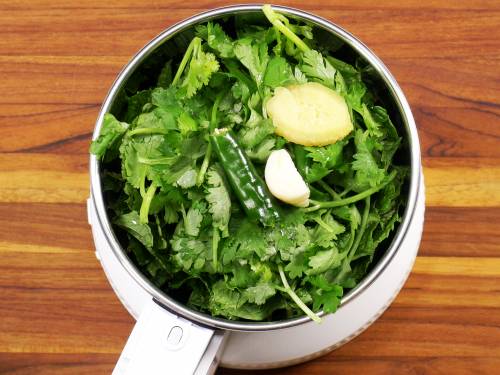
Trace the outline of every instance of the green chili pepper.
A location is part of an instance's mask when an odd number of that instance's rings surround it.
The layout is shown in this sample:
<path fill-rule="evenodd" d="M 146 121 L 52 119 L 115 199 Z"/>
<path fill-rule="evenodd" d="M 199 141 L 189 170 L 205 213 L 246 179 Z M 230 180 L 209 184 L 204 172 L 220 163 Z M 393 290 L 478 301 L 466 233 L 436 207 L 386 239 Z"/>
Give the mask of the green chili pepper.
<path fill-rule="evenodd" d="M 229 129 L 224 128 L 222 129 L 216 129 L 210 137 L 213 151 L 217 156 L 225 172 L 229 182 L 235 194 L 238 198 L 248 217 L 267 226 L 272 225 L 280 218 L 279 208 L 274 204 L 273 199 L 261 177 L 257 173 L 253 165 L 243 150 L 238 144 L 234 135 Z"/>

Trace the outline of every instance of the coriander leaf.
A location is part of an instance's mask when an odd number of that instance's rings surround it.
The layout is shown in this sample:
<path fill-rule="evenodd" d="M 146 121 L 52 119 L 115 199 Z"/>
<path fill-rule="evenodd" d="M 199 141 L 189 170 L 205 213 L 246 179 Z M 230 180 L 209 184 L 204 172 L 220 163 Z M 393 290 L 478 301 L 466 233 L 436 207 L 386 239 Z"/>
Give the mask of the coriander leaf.
<path fill-rule="evenodd" d="M 326 291 L 322 289 L 317 289 L 312 293 L 313 303 L 313 309 L 318 310 L 322 308 L 325 313 L 334 313 L 337 309 L 340 304 L 340 301 L 343 294 L 343 288 L 336 284 L 336 288 L 330 291 Z"/>
<path fill-rule="evenodd" d="M 127 237 L 129 238 L 129 243 L 127 247 L 127 252 L 135 257 L 135 259 L 139 266 L 145 266 L 151 262 L 151 254 L 146 250 L 145 246 L 134 237 L 131 235 Z"/>
<path fill-rule="evenodd" d="M 300 253 L 296 254 L 293 256 L 291 261 L 286 265 L 285 269 L 288 273 L 291 279 L 296 278 L 303 276 L 302 275 L 303 273 L 304 275 L 309 268 L 306 256 L 304 252 Z"/>
<path fill-rule="evenodd" d="M 331 56 L 327 56 L 327 59 L 334 68 L 345 76 L 350 77 L 359 77 L 361 80 L 361 76 L 358 70 L 353 66 Z"/>
<path fill-rule="evenodd" d="M 207 180 L 206 199 L 209 204 L 209 211 L 212 215 L 213 221 L 213 225 L 221 231 L 223 237 L 227 237 L 229 234 L 228 226 L 231 214 L 231 202 L 229 192 L 221 174 L 221 172 L 218 168 L 212 167 L 207 173 Z"/>
<path fill-rule="evenodd" d="M 244 291 L 243 295 L 249 302 L 254 303 L 258 305 L 263 305 L 266 301 L 269 298 L 276 294 L 276 289 L 269 283 L 262 283 L 248 288 Z"/>
<path fill-rule="evenodd" d="M 347 90 L 343 93 L 341 92 L 346 100 L 347 104 L 353 109 L 359 113 L 362 113 L 362 103 L 367 91 L 365 84 L 360 80 L 356 80 L 358 81 L 354 81 L 347 86 Z"/>
<path fill-rule="evenodd" d="M 326 176 L 331 173 L 331 170 L 325 167 L 318 163 L 314 163 L 313 165 L 309 167 L 306 176 L 306 181 L 310 183 L 316 182 L 322 179 Z"/>
<path fill-rule="evenodd" d="M 261 320 L 265 318 L 267 314 L 266 309 L 253 304 L 248 304 L 246 300 L 241 293 L 235 290 L 231 290 L 223 281 L 218 281 L 212 285 L 212 291 L 209 303 L 209 308 L 212 314 L 225 316 L 231 319 L 241 318 L 251 320 Z"/>
<path fill-rule="evenodd" d="M 158 78 L 157 85 L 158 87 L 162 87 L 165 88 L 169 87 L 171 83 L 173 78 L 172 65 L 172 60 L 168 60 L 163 67 Z"/>
<path fill-rule="evenodd" d="M 327 248 L 331 247 L 334 242 L 339 234 L 341 234 L 345 231 L 345 227 L 336 221 L 332 216 L 330 211 L 324 213 L 322 209 L 312 214 L 310 218 L 318 224 L 311 232 L 311 238 L 314 244 L 321 247 Z"/>
<path fill-rule="evenodd" d="M 156 131 L 159 133 L 163 133 L 169 130 L 173 130 L 177 129 L 176 120 L 173 112 L 167 111 L 162 108 L 157 108 L 150 112 L 144 113 L 139 115 L 135 120 L 135 125 L 134 132 L 138 133 L 137 129 L 148 129 L 150 134 Z"/>
<path fill-rule="evenodd" d="M 268 244 L 263 228 L 259 225 L 245 218 L 237 224 L 239 226 L 233 231 L 234 235 L 228 238 L 224 243 L 221 250 L 222 259 L 226 264 L 230 260 L 234 260 L 238 259 L 242 262 L 247 262 L 255 253 L 262 262 L 267 260 L 276 253 L 276 249 Z"/>
<path fill-rule="evenodd" d="M 99 136 L 96 140 L 92 141 L 90 148 L 90 152 L 94 154 L 97 158 L 102 159 L 104 156 L 107 150 L 111 149 L 116 147 L 117 142 L 129 128 L 129 124 L 122 122 L 118 121 L 112 114 L 106 113 L 104 116 L 102 125 L 101 130 Z"/>
<path fill-rule="evenodd" d="M 149 211 L 150 214 L 157 214 L 167 207 L 167 205 L 171 205 L 173 207 L 178 211 L 182 205 L 188 203 L 183 195 L 182 189 L 169 185 L 161 187 L 161 191 L 156 194 L 152 199 Z"/>
<path fill-rule="evenodd" d="M 328 55 L 327 59 L 330 63 L 337 71 L 335 79 L 335 88 L 345 99 L 349 107 L 362 114 L 362 107 L 363 99 L 367 92 L 367 88 L 362 79 L 361 73 L 353 66 Z"/>
<path fill-rule="evenodd" d="M 307 83 L 307 79 L 305 75 L 300 69 L 298 66 L 295 66 L 294 73 L 294 77 L 297 84 L 302 84 Z"/>
<path fill-rule="evenodd" d="M 175 116 L 177 116 L 182 112 L 182 108 L 177 97 L 178 89 L 174 86 L 169 86 L 168 88 L 164 88 L 160 87 L 154 89 L 151 93 L 151 102 L 154 106 L 166 109 L 170 112 L 175 112 Z"/>
<path fill-rule="evenodd" d="M 232 288 L 245 288 L 249 285 L 254 285 L 258 281 L 258 277 L 250 267 L 247 263 L 243 265 L 238 262 L 232 262 L 228 267 L 226 263 L 228 273 L 233 275 L 228 281 L 228 285 Z"/>
<path fill-rule="evenodd" d="M 368 117 L 369 117 L 368 121 L 371 127 L 377 127 L 379 135 L 374 133 L 374 135 L 378 136 L 377 141 L 375 146 L 377 150 L 381 151 L 380 159 L 385 168 L 387 169 L 391 163 L 394 155 L 400 146 L 401 140 L 394 125 L 391 121 L 385 109 L 379 106 L 375 106 L 370 109 L 367 108 Z M 368 128 L 367 119 L 364 119 L 366 127 Z"/>
<path fill-rule="evenodd" d="M 208 248 L 203 241 L 190 237 L 174 236 L 171 241 L 171 246 L 174 253 L 174 261 L 186 272 L 192 271 L 198 273 L 205 266 L 207 254 L 209 254 Z"/>
<path fill-rule="evenodd" d="M 190 188 L 196 185 L 197 171 L 193 168 L 189 168 L 177 179 L 176 184 L 180 187 L 185 189 Z"/>
<path fill-rule="evenodd" d="M 269 59 L 267 45 L 265 42 L 257 43 L 253 43 L 252 39 L 247 37 L 242 39 L 237 40 L 234 50 L 236 56 L 240 61 L 249 71 L 258 86 L 262 84 Z"/>
<path fill-rule="evenodd" d="M 162 287 L 165 283 L 168 277 L 168 274 L 166 270 L 166 266 L 157 258 L 154 258 L 146 267 L 146 269 L 150 276 L 152 282 L 158 287 Z"/>
<path fill-rule="evenodd" d="M 193 55 L 189 64 L 189 67 L 181 86 L 185 89 L 187 98 L 191 98 L 201 87 L 208 84 L 211 76 L 215 72 L 219 70 L 219 64 L 214 54 L 203 52 L 201 44 L 201 40 L 198 40 L 194 47 Z"/>
<path fill-rule="evenodd" d="M 398 197 L 400 197 L 401 193 L 402 186 L 405 180 L 408 170 L 403 167 L 396 168 L 398 173 L 396 177 L 380 191 L 379 197 L 375 203 L 375 206 L 380 214 L 384 215 L 391 212 L 395 210 L 396 207 L 399 202 Z"/>
<path fill-rule="evenodd" d="M 328 87 L 332 88 L 334 87 L 336 70 L 327 60 L 323 58 L 322 54 L 314 50 L 309 50 L 303 53 L 303 62 L 300 68 L 303 73 L 307 76 L 313 79 L 318 81 Z"/>
<path fill-rule="evenodd" d="M 347 142 L 348 141 L 342 140 L 328 146 L 318 147 L 304 147 L 308 152 L 307 157 L 311 158 L 314 161 L 321 164 L 324 167 L 328 169 L 332 169 L 339 165 L 343 163 L 343 149 Z"/>
<path fill-rule="evenodd" d="M 249 126 L 243 127 L 241 129 L 238 133 L 238 141 L 242 147 L 250 149 L 254 147 L 260 143 L 268 136 L 274 134 L 275 129 L 271 120 L 270 119 L 266 119 L 260 121 L 257 125 L 250 127 Z"/>
<path fill-rule="evenodd" d="M 208 305 L 209 301 L 209 295 L 205 287 L 199 287 L 198 285 L 203 283 L 199 282 L 200 283 L 191 283 L 190 287 L 193 289 L 189 297 L 187 304 L 190 307 L 201 311 L 205 310 Z"/>
<path fill-rule="evenodd" d="M 305 273 L 309 275 L 314 275 L 319 274 L 331 269 L 338 267 L 347 254 L 344 252 L 339 254 L 338 248 L 333 247 L 328 250 L 320 251 L 315 254 L 309 258 L 308 266 L 311 268 Z"/>
<path fill-rule="evenodd" d="M 240 81 L 236 81 L 232 87 L 231 92 L 234 98 L 237 99 L 241 100 L 241 102 L 247 102 L 250 96 L 250 92 L 249 88 L 244 82 Z"/>
<path fill-rule="evenodd" d="M 220 25 L 216 23 L 209 22 L 205 25 L 200 25 L 196 27 L 196 31 L 199 36 L 206 41 L 210 48 L 216 51 L 221 57 L 225 58 L 229 58 L 234 57 L 233 42 L 229 37 L 224 31 Z"/>
<path fill-rule="evenodd" d="M 361 222 L 361 216 L 358 210 L 355 205 L 346 206 L 337 207 L 331 210 L 332 214 L 344 220 L 349 222 L 352 229 L 357 229 Z"/>
<path fill-rule="evenodd" d="M 362 114 L 365 125 L 367 127 L 368 133 L 372 136 L 376 137 L 380 137 L 384 134 L 383 133 L 381 129 L 381 125 L 374 120 L 367 106 L 363 102 L 362 107 Z"/>
<path fill-rule="evenodd" d="M 280 86 L 284 86 L 288 84 L 295 83 L 295 78 L 290 65 L 288 63 L 283 57 L 275 56 L 269 61 L 264 77 L 263 82 L 264 84 L 273 88 Z"/>
<path fill-rule="evenodd" d="M 275 147 L 276 141 L 275 137 L 266 137 L 263 141 L 252 149 L 247 151 L 247 155 L 252 159 L 262 163 L 266 161 L 271 153 Z"/>
<path fill-rule="evenodd" d="M 150 102 L 151 96 L 151 90 L 144 90 L 138 92 L 127 99 L 127 110 L 124 119 L 125 122 L 130 123 L 143 111 L 143 107 Z"/>
<path fill-rule="evenodd" d="M 131 138 L 126 138 L 122 143 L 120 147 L 120 155 L 122 162 L 121 169 L 122 167 L 122 175 L 126 180 L 129 184 L 135 188 L 139 189 L 144 182 L 146 174 L 147 168 L 146 164 L 139 163 L 138 158 L 138 153 L 135 144 Z"/>
<path fill-rule="evenodd" d="M 126 230 L 144 245 L 146 248 L 151 249 L 153 246 L 153 236 L 150 228 L 148 224 L 144 224 L 140 223 L 139 215 L 136 211 L 132 211 L 132 212 L 125 214 L 119 216 L 114 219 L 114 224 Z"/>
<path fill-rule="evenodd" d="M 180 157 L 175 158 L 174 162 L 168 165 L 168 168 L 165 168 L 165 166 L 161 166 L 160 173 L 163 184 L 179 185 L 178 181 L 182 178 L 183 175 L 193 169 L 192 163 L 193 163 L 191 159 L 183 155 L 178 156 Z M 183 181 L 180 182 L 183 183 Z"/>
<path fill-rule="evenodd" d="M 170 224 L 177 223 L 179 220 L 179 215 L 177 211 L 172 204 L 165 204 L 164 209 L 165 207 L 164 219 L 166 224 Z"/>
<path fill-rule="evenodd" d="M 204 202 L 198 201 L 199 202 L 194 202 L 184 217 L 184 227 L 186 234 L 195 237 L 199 235 L 201 223 L 203 219 L 203 215 L 206 211 L 206 206 Z"/>
<path fill-rule="evenodd" d="M 380 185 L 386 175 L 385 170 L 379 167 L 373 154 L 374 144 L 374 140 L 369 136 L 368 132 L 364 132 L 358 129 L 355 133 L 355 140 L 356 152 L 354 156 L 354 160 L 351 167 L 356 171 L 354 181 L 354 185 L 353 187 L 354 191 L 359 192 L 371 187 L 374 187 Z"/>
<path fill-rule="evenodd" d="M 313 303 L 313 308 L 317 310 L 323 307 L 324 312 L 327 313 L 335 312 L 340 303 L 340 300 L 343 295 L 343 288 L 339 285 L 331 282 L 326 278 L 324 274 L 313 276 L 308 277 L 307 281 L 315 288 L 312 293 Z"/>
<path fill-rule="evenodd" d="M 186 112 L 182 112 L 184 113 L 181 113 L 177 120 L 178 127 L 182 135 L 183 134 L 184 135 L 190 132 L 192 132 L 198 130 L 198 125 L 196 121 Z"/>

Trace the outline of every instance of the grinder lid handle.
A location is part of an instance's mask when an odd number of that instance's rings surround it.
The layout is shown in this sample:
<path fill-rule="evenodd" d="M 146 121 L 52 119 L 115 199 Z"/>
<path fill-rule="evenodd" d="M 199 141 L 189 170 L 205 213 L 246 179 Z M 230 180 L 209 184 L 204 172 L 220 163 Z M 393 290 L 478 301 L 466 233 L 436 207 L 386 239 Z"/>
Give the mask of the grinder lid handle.
<path fill-rule="evenodd" d="M 215 373 L 224 344 L 228 334 L 222 331 L 201 326 L 168 311 L 152 298 L 149 303 L 145 306 L 129 338 L 113 371 L 113 375 L 141 375 L 145 374 L 152 375 L 211 375 Z"/>

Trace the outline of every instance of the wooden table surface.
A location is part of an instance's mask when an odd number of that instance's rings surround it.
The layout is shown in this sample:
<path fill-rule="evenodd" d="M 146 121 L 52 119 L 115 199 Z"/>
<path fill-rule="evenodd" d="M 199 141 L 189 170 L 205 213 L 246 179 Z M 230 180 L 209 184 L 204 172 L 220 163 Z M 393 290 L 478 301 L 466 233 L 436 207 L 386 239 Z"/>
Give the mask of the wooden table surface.
<path fill-rule="evenodd" d="M 87 162 L 89 141 L 99 107 L 114 78 L 135 51 L 163 29 L 184 18 L 202 10 L 229 3 L 224 1 L 167 1 L 111 0 L 65 1 L 0 0 L 0 374 L 110 374 L 134 322 L 116 298 L 96 260 L 84 203 L 89 193 Z M 291 1 L 286 4 L 314 12 L 348 29 L 372 48 L 396 76 L 412 107 L 421 139 L 427 191 L 426 225 L 419 256 L 408 282 L 389 310 L 366 332 L 337 351 L 306 364 L 260 374 L 499 374 L 500 358 L 500 3 L 496 1 L 329 1 L 314 2 Z M 221 369 L 218 374 L 247 374 L 243 372 Z"/>

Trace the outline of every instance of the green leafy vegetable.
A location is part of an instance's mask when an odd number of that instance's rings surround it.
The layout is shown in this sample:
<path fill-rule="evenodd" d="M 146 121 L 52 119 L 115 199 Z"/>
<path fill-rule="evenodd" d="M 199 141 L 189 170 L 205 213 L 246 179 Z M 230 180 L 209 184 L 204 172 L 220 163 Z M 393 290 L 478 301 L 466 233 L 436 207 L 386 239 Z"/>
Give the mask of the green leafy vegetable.
<path fill-rule="evenodd" d="M 116 146 L 117 141 L 121 138 L 128 128 L 129 126 L 127 123 L 118 121 L 112 114 L 107 113 L 104 116 L 102 127 L 99 137 L 91 143 L 90 152 L 102 159 L 107 150 L 113 150 Z"/>
<path fill-rule="evenodd" d="M 291 83 L 294 83 L 296 80 L 291 67 L 285 58 L 279 56 L 275 56 L 268 63 L 264 77 L 264 84 L 274 88 L 280 86 L 284 86 Z"/>
<path fill-rule="evenodd" d="M 244 17 L 200 24 L 182 56 L 174 56 L 171 41 L 160 47 L 169 51 L 168 59 L 157 61 L 158 70 L 134 85 L 141 91 L 126 91 L 123 109 L 104 116 L 100 134 L 92 143 L 90 151 L 101 160 L 102 183 L 109 216 L 124 249 L 140 270 L 159 288 L 191 307 L 216 316 L 238 320 L 269 321 L 306 315 L 319 322 L 318 311 L 336 312 L 345 291 L 356 286 L 365 276 L 377 254 L 384 251 L 399 222 L 405 203 L 404 187 L 409 169 L 394 162 L 402 140 L 383 102 L 360 64 L 351 65 L 345 52 L 331 53 L 311 26 L 287 18 L 266 5 L 262 9 L 270 24 L 266 27 Z M 277 87 L 303 84 L 313 81 L 329 87 L 345 98 L 355 130 L 341 141 L 321 147 L 307 147 L 289 143 L 275 133 L 275 128 L 264 107 Z M 284 205 L 271 198 L 263 181 L 264 164 L 271 152 L 283 148 L 289 150 L 299 172 L 307 183 L 311 192 L 310 206 L 302 209 Z"/>
<path fill-rule="evenodd" d="M 222 172 L 218 168 L 214 167 L 208 172 L 207 185 L 208 185 L 206 199 L 209 204 L 209 210 L 212 215 L 213 221 L 213 225 L 217 227 L 222 233 L 224 238 L 229 235 L 228 226 L 231 213 L 231 205 L 230 194 L 222 176 Z"/>
<path fill-rule="evenodd" d="M 334 87 L 336 70 L 320 53 L 314 50 L 307 50 L 303 55 L 303 63 L 299 69 L 307 76 L 313 79 L 318 81 L 324 85 L 328 87 Z"/>

